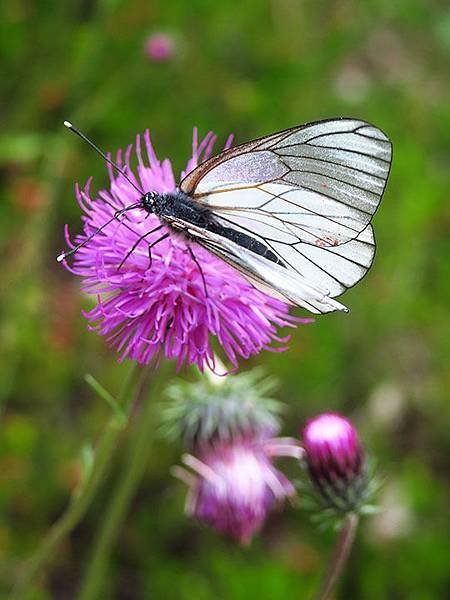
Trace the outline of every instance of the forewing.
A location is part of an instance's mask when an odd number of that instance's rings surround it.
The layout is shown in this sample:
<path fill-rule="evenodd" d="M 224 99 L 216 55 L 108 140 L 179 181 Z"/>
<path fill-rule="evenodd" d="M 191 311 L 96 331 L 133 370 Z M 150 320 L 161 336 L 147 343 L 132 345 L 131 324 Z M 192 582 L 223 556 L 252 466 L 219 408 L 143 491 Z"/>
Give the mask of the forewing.
<path fill-rule="evenodd" d="M 200 203 L 204 203 L 231 226 L 254 234 L 272 242 L 276 241 L 291 248 L 303 243 L 324 247 L 332 247 L 349 242 L 366 229 L 381 199 L 389 172 L 391 157 L 391 143 L 384 133 L 364 121 L 342 119 L 319 122 L 294 128 L 232 148 L 203 163 L 182 181 L 180 188 Z"/>

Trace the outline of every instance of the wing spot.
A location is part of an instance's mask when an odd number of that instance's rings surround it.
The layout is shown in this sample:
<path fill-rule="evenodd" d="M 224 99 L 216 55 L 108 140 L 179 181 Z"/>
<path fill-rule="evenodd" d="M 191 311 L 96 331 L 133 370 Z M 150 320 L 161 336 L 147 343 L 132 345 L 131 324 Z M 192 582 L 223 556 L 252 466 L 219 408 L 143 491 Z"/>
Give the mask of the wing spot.
<path fill-rule="evenodd" d="M 321 248 L 326 248 L 332 246 L 337 246 L 339 245 L 339 241 L 331 236 L 328 236 L 328 235 L 321 238 L 317 238 L 314 243 L 317 246 Z"/>

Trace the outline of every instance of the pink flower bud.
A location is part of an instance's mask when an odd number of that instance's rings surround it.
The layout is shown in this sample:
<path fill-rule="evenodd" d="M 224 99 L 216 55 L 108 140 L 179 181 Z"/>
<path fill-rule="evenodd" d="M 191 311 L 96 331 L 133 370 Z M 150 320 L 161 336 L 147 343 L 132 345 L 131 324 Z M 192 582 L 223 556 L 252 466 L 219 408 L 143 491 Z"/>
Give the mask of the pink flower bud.
<path fill-rule="evenodd" d="M 146 54 L 149 59 L 155 62 L 166 62 L 173 58 L 175 51 L 175 44 L 174 40 L 170 35 L 162 33 L 155 33 L 147 38 L 144 48 Z"/>
<path fill-rule="evenodd" d="M 328 413 L 319 416 L 309 421 L 303 432 L 303 442 L 307 467 L 313 485 L 330 507 L 349 509 L 358 503 L 366 487 L 367 481 L 363 449 L 360 443 L 355 429 L 349 420 L 337 414 Z"/>

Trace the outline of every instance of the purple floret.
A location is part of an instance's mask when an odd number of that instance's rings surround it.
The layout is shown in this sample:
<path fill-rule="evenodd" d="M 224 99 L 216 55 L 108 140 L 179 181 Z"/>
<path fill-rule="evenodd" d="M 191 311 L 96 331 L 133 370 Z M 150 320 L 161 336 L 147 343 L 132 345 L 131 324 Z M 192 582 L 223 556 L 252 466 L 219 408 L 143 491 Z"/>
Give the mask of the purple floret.
<path fill-rule="evenodd" d="M 274 456 L 292 456 L 299 458 L 302 452 L 297 443 L 287 438 L 269 438 L 248 435 L 238 439 L 207 446 L 196 455 L 185 455 L 183 459 L 184 464 L 193 470 L 195 474 L 180 474 L 190 487 L 186 508 L 188 514 L 207 524 L 216 530 L 233 538 L 246 545 L 261 527 L 270 513 L 287 498 L 296 494 L 293 485 L 272 463 Z"/>

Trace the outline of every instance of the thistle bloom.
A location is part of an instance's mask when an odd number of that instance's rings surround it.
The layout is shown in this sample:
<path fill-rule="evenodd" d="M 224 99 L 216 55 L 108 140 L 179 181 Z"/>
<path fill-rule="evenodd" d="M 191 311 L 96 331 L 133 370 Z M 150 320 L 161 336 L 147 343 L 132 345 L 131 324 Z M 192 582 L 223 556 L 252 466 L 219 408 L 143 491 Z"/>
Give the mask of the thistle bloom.
<path fill-rule="evenodd" d="M 166 62 L 172 58 L 175 50 L 175 46 L 173 38 L 167 34 L 163 33 L 155 33 L 148 37 L 144 46 L 146 55 L 154 62 Z"/>
<path fill-rule="evenodd" d="M 186 513 L 246 545 L 251 541 L 253 535 L 260 529 L 269 513 L 286 498 L 296 494 L 293 485 L 283 474 L 274 467 L 271 459 L 275 456 L 294 456 L 299 458 L 301 450 L 294 440 L 264 436 L 249 436 L 205 446 L 196 456 L 188 454 L 183 457 L 184 464 L 192 469 L 194 474 L 179 468 L 174 472 L 189 485 L 189 492 L 186 502 Z"/>
<path fill-rule="evenodd" d="M 120 220 L 112 219 L 116 211 L 139 201 L 140 194 L 121 174 L 117 175 L 109 165 L 110 188 L 91 197 L 89 180 L 83 190 L 76 186 L 76 196 L 84 215 L 84 232 L 71 241 L 66 227 L 66 238 L 68 246 L 87 241 L 75 254 L 73 265 L 65 267 L 83 279 L 82 290 L 97 297 L 97 305 L 85 314 L 91 328 L 107 338 L 108 342 L 120 353 L 120 359 L 131 358 L 144 365 L 163 356 L 177 360 L 177 369 L 184 364 L 196 364 L 202 371 L 206 365 L 214 369 L 214 357 L 211 343 L 215 337 L 234 367 L 238 366 L 238 357 L 246 358 L 270 347 L 273 340 L 285 344 L 288 338 L 276 337 L 276 327 L 293 326 L 299 321 L 310 322 L 289 316 L 287 305 L 258 291 L 236 271 L 200 247 L 195 246 L 194 252 L 203 272 L 206 289 L 198 266 L 192 258 L 183 239 L 173 234 L 159 242 L 166 231 L 165 226 L 152 233 L 161 224 L 157 217 L 138 208 L 124 213 Z M 130 162 L 133 146 L 129 145 L 124 156 L 119 150 L 116 160 L 136 186 L 144 191 L 167 192 L 177 188 L 169 159 L 160 162 L 155 155 L 148 130 L 143 137 L 137 135 L 135 149 L 138 164 L 134 174 Z M 182 177 L 211 155 L 216 138 L 211 132 L 199 144 L 194 130 L 192 155 Z M 87 240 L 90 235 L 103 225 L 103 229 Z M 285 350 L 284 346 L 271 349 L 277 351 Z M 148 246 L 152 246 L 150 262 Z M 232 145 L 230 138 L 225 147 Z"/>
<path fill-rule="evenodd" d="M 188 485 L 189 491 L 186 502 L 186 513 L 245 544 L 249 543 L 254 533 L 261 527 L 269 513 L 286 498 L 294 494 L 294 488 L 287 478 L 273 466 L 273 458 L 277 456 L 290 456 L 299 459 L 304 452 L 297 441 L 289 438 L 274 438 L 280 427 L 279 415 L 282 405 L 269 396 L 276 386 L 274 378 L 266 377 L 259 368 L 241 374 L 220 378 L 208 377 L 208 372 L 194 383 L 178 382 L 168 387 L 167 394 L 169 398 L 163 411 L 166 435 L 171 439 L 182 437 L 193 453 L 183 456 L 183 462 L 191 471 L 181 467 L 174 467 L 174 473 Z"/>
<path fill-rule="evenodd" d="M 337 414 L 329 413 L 320 415 L 308 422 L 303 432 L 303 444 L 305 451 L 305 458 L 311 482 L 326 506 L 340 510 L 350 510 L 359 506 L 365 496 L 368 482 L 363 449 L 355 429 L 349 420 Z"/>

